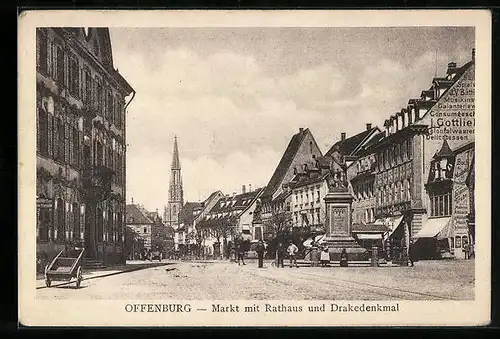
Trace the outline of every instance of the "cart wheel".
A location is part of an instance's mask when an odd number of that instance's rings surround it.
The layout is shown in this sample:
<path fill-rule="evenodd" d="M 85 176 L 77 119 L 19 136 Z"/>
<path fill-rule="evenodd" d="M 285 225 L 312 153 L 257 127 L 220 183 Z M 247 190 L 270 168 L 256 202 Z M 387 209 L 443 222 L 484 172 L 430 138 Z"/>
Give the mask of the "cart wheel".
<path fill-rule="evenodd" d="M 78 269 L 77 274 L 76 287 L 79 288 L 82 280 L 83 280 L 82 277 L 82 272 L 81 265 Z"/>

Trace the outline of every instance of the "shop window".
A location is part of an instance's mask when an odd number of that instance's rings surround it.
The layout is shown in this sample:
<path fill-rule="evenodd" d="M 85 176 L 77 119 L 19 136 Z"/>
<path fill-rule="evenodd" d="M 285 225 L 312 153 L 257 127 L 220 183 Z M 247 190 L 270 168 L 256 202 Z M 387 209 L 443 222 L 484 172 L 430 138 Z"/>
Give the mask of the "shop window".
<path fill-rule="evenodd" d="M 455 239 L 455 248 L 461 248 L 462 244 L 461 243 L 461 238 L 460 236 L 456 236 Z"/>
<path fill-rule="evenodd" d="M 468 244 L 468 240 L 467 236 L 462 236 L 462 247 L 466 246 Z"/>

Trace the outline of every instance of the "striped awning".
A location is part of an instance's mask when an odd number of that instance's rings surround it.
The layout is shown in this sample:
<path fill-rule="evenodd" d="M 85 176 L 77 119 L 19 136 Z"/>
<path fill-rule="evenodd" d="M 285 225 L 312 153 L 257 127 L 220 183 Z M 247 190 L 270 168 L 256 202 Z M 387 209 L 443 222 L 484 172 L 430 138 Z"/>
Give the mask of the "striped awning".
<path fill-rule="evenodd" d="M 432 238 L 437 237 L 440 239 L 447 238 L 447 232 L 442 232 L 450 222 L 451 218 L 449 217 L 442 218 L 434 218 L 428 219 L 428 221 L 424 224 L 422 228 L 414 237 L 418 239 L 421 238 Z"/>

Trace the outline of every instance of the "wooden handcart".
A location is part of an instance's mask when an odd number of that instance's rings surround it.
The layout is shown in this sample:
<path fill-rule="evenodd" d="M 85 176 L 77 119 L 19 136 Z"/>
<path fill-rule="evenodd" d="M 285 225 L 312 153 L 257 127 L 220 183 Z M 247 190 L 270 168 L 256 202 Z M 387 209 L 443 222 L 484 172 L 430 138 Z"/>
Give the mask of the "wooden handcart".
<path fill-rule="evenodd" d="M 76 249 L 70 252 L 74 252 L 69 256 L 65 256 L 63 251 L 59 252 L 53 260 L 45 268 L 45 282 L 47 287 L 51 286 L 52 281 L 71 281 L 71 279 L 76 278 L 76 287 L 79 288 L 82 280 L 83 280 L 82 271 L 82 261 L 84 249 Z"/>

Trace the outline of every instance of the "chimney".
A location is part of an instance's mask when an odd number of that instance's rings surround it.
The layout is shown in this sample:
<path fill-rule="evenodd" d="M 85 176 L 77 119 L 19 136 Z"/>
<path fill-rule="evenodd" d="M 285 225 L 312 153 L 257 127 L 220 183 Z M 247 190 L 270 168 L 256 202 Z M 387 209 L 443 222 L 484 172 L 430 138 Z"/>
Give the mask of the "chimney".
<path fill-rule="evenodd" d="M 366 130 L 371 130 L 372 126 L 372 124 L 371 123 L 367 123 L 366 126 Z"/>
<path fill-rule="evenodd" d="M 252 192 L 252 184 L 247 185 L 249 186 L 249 192 Z"/>
<path fill-rule="evenodd" d="M 233 191 L 232 196 L 232 197 L 236 196 L 236 192 Z"/>
<path fill-rule="evenodd" d="M 246 186 L 244 185 L 242 185 L 242 192 L 243 194 L 246 193 Z"/>
<path fill-rule="evenodd" d="M 346 134 L 347 133 L 343 132 L 341 134 L 341 141 L 344 141 L 346 138 Z"/>
<path fill-rule="evenodd" d="M 304 129 L 302 127 L 300 128 L 299 129 L 299 133 L 303 133 Z"/>
<path fill-rule="evenodd" d="M 448 63 L 447 75 L 448 74 L 454 74 L 456 72 L 457 66 L 455 62 L 452 62 Z"/>
<path fill-rule="evenodd" d="M 132 196 L 131 203 L 134 204 L 134 198 Z"/>
<path fill-rule="evenodd" d="M 472 51 L 472 61 L 475 61 L 475 48 L 473 48 Z"/>

